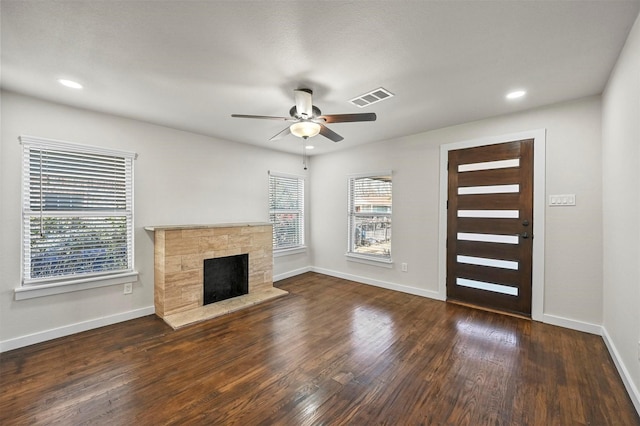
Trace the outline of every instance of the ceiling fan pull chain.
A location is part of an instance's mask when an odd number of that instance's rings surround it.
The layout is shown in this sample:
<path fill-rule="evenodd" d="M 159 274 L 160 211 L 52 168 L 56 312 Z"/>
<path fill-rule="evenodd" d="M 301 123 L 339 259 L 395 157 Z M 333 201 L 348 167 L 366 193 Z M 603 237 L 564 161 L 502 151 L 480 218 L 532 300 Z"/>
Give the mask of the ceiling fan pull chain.
<path fill-rule="evenodd" d="M 306 136 L 302 138 L 302 151 L 303 165 L 303 169 L 306 170 L 308 169 L 307 165 L 307 161 L 306 148 L 305 146 L 308 139 L 308 136 Z"/>

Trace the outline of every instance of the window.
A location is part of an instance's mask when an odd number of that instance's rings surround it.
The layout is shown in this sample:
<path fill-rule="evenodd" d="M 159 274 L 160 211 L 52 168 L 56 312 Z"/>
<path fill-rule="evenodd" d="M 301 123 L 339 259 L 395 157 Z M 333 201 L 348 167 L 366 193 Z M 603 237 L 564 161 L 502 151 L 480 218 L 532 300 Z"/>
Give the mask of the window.
<path fill-rule="evenodd" d="M 72 284 L 117 276 L 134 275 L 133 240 L 133 161 L 135 154 L 107 150 L 57 141 L 21 136 L 20 140 L 23 145 L 23 256 L 22 277 L 23 287 L 37 287 L 46 284 Z M 108 285 L 119 283 L 112 280 Z M 136 281 L 129 278 L 126 282 Z"/>
<path fill-rule="evenodd" d="M 269 205 L 270 221 L 273 225 L 273 246 L 274 250 L 284 250 L 304 247 L 304 178 L 299 176 L 282 174 L 270 172 L 269 177 Z"/>
<path fill-rule="evenodd" d="M 391 228 L 392 198 L 392 183 L 391 172 L 378 173 L 354 176 L 349 178 L 349 192 L 348 211 L 349 219 L 348 256 L 391 263 Z"/>

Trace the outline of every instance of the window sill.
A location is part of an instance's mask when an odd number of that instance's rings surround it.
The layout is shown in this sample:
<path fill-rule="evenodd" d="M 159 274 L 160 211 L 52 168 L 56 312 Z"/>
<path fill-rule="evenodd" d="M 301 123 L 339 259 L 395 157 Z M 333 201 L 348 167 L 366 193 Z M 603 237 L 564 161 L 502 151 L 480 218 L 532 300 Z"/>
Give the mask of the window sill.
<path fill-rule="evenodd" d="M 22 300 L 46 296 L 102 287 L 134 282 L 138 280 L 138 271 L 134 271 L 113 275 L 63 281 L 48 284 L 24 286 L 14 289 L 15 300 Z"/>
<path fill-rule="evenodd" d="M 393 266 L 393 261 L 390 259 L 386 259 L 352 253 L 346 253 L 345 256 L 347 261 L 361 263 L 370 265 L 380 267 L 391 269 Z"/>
<path fill-rule="evenodd" d="M 273 257 L 279 257 L 293 255 L 297 254 L 306 253 L 308 247 L 304 246 L 300 246 L 298 247 L 275 250 L 273 252 Z"/>

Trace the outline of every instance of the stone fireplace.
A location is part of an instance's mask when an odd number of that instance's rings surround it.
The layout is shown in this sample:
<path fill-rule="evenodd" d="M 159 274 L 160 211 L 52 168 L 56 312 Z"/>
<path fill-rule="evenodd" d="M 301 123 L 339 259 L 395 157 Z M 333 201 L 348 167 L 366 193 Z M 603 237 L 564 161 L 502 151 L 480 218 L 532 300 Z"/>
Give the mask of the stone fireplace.
<path fill-rule="evenodd" d="M 174 329 L 190 324 L 230 313 L 289 293 L 273 286 L 272 224 L 268 223 L 243 223 L 237 224 L 167 226 L 144 227 L 154 233 L 154 295 L 155 313 Z M 231 291 L 229 298 L 211 303 L 205 305 L 205 269 L 214 270 L 216 264 L 212 260 L 235 257 L 242 259 L 246 254 L 246 272 L 248 284 L 248 294 L 236 296 L 237 290 Z M 222 272 L 217 279 L 223 291 L 237 285 L 230 276 L 230 272 Z M 242 269 L 242 260 L 238 260 L 230 268 L 234 274 Z"/>

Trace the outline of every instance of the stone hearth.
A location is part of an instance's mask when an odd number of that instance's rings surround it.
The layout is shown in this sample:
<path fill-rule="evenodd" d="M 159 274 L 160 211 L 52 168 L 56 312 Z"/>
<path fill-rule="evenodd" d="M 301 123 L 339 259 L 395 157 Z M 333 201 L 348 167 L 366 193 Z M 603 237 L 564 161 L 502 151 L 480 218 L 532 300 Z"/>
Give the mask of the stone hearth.
<path fill-rule="evenodd" d="M 169 226 L 144 227 L 146 230 L 154 232 L 154 295 L 155 313 L 174 329 L 193 323 L 224 315 L 289 293 L 273 287 L 272 225 L 268 223 L 242 223 L 234 224 Z M 249 290 L 248 294 L 203 306 L 203 289 L 204 259 L 232 256 L 239 254 L 249 254 Z"/>

